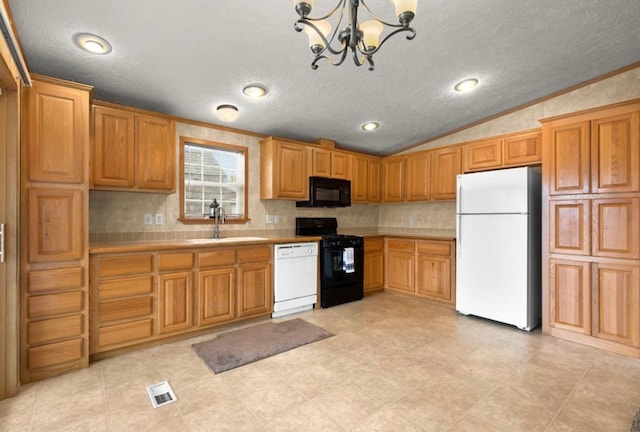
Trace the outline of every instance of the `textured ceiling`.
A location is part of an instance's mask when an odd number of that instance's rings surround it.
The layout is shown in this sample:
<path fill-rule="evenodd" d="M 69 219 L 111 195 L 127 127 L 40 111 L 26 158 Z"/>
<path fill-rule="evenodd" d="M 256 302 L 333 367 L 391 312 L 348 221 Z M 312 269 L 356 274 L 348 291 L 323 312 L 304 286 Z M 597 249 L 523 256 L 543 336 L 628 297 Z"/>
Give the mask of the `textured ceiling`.
<path fill-rule="evenodd" d="M 412 23 L 418 34 L 412 42 L 401 36 L 388 40 L 375 58 L 375 72 L 348 62 L 337 68 L 322 60 L 317 71 L 310 69 L 312 58 L 305 35 L 295 32 L 292 26 L 297 16 L 290 0 L 106 0 L 8 0 L 30 71 L 94 86 L 94 98 L 260 133 L 310 141 L 323 137 L 336 141 L 339 147 L 381 155 L 389 154 L 604 74 L 640 61 L 640 0 L 419 0 L 416 19 Z M 91 32 L 106 38 L 114 47 L 109 55 L 97 56 L 80 51 L 71 40 L 77 32 Z M 232 124 L 221 123 L 214 114 L 214 106 L 229 102 L 239 107 L 240 118 Z M 268 96 L 260 100 L 250 100 L 241 93 L 244 85 L 256 82 L 268 86 Z M 451 86 L 465 77 L 477 77 L 482 84 L 471 94 L 454 93 Z M 389 0 L 368 0 L 369 7 L 380 16 L 393 21 L 393 7 Z M 370 119 L 382 124 L 375 132 L 363 132 L 359 126 Z M 336 1 L 317 0 L 316 10 Z"/>

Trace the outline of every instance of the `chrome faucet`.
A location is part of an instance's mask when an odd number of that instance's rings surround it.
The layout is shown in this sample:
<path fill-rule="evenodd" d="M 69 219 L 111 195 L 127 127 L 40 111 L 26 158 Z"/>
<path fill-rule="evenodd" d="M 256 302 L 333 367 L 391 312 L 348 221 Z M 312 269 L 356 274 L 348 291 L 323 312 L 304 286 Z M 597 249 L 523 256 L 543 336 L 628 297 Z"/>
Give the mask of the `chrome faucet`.
<path fill-rule="evenodd" d="M 218 203 L 216 199 L 214 198 L 210 206 L 210 218 L 213 218 L 215 222 L 213 233 L 213 239 L 220 239 L 219 221 L 224 224 L 226 219 L 225 212 L 222 206 Z"/>

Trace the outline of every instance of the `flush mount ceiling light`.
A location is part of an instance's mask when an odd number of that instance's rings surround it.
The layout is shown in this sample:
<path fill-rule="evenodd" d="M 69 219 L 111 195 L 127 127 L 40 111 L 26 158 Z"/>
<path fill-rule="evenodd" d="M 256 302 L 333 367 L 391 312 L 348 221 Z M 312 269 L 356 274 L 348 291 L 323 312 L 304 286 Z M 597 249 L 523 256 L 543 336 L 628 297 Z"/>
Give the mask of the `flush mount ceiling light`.
<path fill-rule="evenodd" d="M 478 84 L 478 80 L 474 78 L 470 78 L 472 79 L 466 79 L 462 81 L 461 81 L 454 86 L 454 90 L 458 92 L 468 92 L 475 88 Z"/>
<path fill-rule="evenodd" d="M 365 123 L 361 126 L 363 130 L 368 131 L 372 131 L 376 129 L 380 126 L 378 122 L 372 121 L 370 122 Z"/>
<path fill-rule="evenodd" d="M 267 91 L 266 88 L 260 85 L 254 84 L 252 84 L 245 87 L 244 86 L 243 93 L 247 96 L 253 98 L 260 98 L 266 95 Z"/>
<path fill-rule="evenodd" d="M 95 54 L 107 54 L 112 51 L 112 47 L 110 43 L 105 39 L 99 36 L 89 33 L 77 33 L 73 39 L 77 46 L 86 51 Z"/>
<path fill-rule="evenodd" d="M 314 59 L 311 65 L 314 70 L 318 67 L 317 62 L 321 59 L 327 59 L 333 66 L 338 66 L 343 63 L 350 50 L 355 64 L 359 67 L 368 61 L 370 71 L 374 69 L 373 56 L 390 37 L 403 32 L 408 32 L 407 39 L 412 40 L 416 34 L 415 30 L 409 26 L 415 15 L 418 0 L 391 0 L 395 7 L 398 24 L 390 23 L 379 18 L 374 14 L 363 0 L 339 0 L 336 6 L 326 15 L 314 18 L 309 17 L 313 4 L 313 0 L 293 0 L 296 11 L 300 17 L 294 24 L 295 31 L 300 32 L 304 29 L 308 37 L 310 46 Z M 358 10 L 360 3 L 367 12 L 358 17 Z M 332 26 L 326 19 L 336 16 L 332 33 Z M 380 42 L 380 37 L 387 26 L 389 31 Z M 364 22 L 365 15 L 373 19 Z M 345 9 L 349 8 L 347 21 Z M 343 17 L 346 25 L 342 27 Z M 336 47 L 332 46 L 335 40 Z"/>
<path fill-rule="evenodd" d="M 219 105 L 216 109 L 216 113 L 219 119 L 225 122 L 233 122 L 238 118 L 239 114 L 238 109 L 236 106 L 228 104 Z"/>

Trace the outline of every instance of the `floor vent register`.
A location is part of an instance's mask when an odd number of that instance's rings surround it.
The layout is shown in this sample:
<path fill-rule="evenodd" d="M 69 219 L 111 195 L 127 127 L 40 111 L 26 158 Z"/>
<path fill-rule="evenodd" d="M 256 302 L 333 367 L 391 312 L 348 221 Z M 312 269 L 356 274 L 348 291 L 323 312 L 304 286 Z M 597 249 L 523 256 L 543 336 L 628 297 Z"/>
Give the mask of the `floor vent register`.
<path fill-rule="evenodd" d="M 159 383 L 147 386 L 146 389 L 152 404 L 154 408 L 156 408 L 175 402 L 177 399 L 171 387 L 167 381 L 164 381 Z"/>

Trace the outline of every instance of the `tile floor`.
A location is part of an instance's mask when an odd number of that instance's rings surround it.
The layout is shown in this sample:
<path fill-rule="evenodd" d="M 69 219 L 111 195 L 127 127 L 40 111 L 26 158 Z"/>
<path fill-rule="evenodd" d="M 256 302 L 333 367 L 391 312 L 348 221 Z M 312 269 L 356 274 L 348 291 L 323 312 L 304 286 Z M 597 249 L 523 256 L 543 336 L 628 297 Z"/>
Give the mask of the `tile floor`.
<path fill-rule="evenodd" d="M 334 332 L 335 336 L 216 376 L 206 367 L 191 349 L 190 344 L 212 338 L 208 335 L 133 352 L 93 363 L 88 369 L 24 386 L 17 397 L 0 402 L 0 431 L 100 431 L 270 431 L 394 431 L 628 431 L 633 416 L 640 403 L 640 361 L 541 335 L 539 329 L 531 334 L 481 319 L 460 316 L 453 310 L 410 298 L 383 293 L 370 296 L 362 301 L 295 315 Z M 168 379 L 178 398 L 177 402 L 153 410 L 144 387 Z"/>

